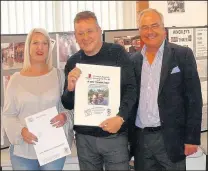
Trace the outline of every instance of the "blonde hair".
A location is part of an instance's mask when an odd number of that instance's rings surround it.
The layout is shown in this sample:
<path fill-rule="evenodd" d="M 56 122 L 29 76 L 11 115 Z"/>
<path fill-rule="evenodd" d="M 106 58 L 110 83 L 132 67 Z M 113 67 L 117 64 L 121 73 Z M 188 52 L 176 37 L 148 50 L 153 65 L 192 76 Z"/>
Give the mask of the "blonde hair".
<path fill-rule="evenodd" d="M 46 61 L 47 66 L 48 64 L 48 69 L 51 70 L 52 68 L 52 48 L 51 41 L 50 37 L 48 33 L 45 29 L 41 28 L 33 28 L 28 34 L 26 39 L 24 51 L 24 56 L 23 71 L 24 71 L 28 70 L 31 66 L 30 57 L 30 45 L 33 33 L 40 33 L 44 35 L 47 39 L 49 47 L 48 55 Z"/>

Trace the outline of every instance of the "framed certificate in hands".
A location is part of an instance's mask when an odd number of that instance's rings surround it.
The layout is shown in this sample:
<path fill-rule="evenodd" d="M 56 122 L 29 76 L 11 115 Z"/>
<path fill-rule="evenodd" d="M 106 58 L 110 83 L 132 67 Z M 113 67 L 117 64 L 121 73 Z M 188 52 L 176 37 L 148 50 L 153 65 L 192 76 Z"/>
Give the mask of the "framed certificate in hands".
<path fill-rule="evenodd" d="M 76 84 L 75 95 L 74 118 L 74 125 L 96 126 L 100 126 L 101 122 L 108 118 L 113 117 L 119 112 L 120 102 L 120 71 L 121 71 L 120 67 L 106 66 L 99 65 L 79 64 L 75 65 L 81 70 L 81 74 Z"/>

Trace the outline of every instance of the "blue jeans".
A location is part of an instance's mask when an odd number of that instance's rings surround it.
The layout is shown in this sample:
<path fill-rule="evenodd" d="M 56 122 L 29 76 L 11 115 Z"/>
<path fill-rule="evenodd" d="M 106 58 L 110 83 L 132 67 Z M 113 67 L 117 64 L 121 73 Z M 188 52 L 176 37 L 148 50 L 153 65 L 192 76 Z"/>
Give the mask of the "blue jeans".
<path fill-rule="evenodd" d="M 12 144 L 10 147 L 10 158 L 13 170 L 61 170 L 63 169 L 66 157 L 64 157 L 54 161 L 42 166 L 40 166 L 38 160 L 36 159 L 29 159 L 17 156 L 13 154 L 14 148 L 14 147 Z"/>

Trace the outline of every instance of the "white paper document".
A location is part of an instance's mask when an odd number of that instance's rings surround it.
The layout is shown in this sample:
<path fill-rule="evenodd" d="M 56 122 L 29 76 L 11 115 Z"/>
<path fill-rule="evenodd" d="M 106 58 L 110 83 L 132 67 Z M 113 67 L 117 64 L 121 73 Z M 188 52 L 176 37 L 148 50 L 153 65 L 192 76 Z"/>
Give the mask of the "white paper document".
<path fill-rule="evenodd" d="M 75 95 L 74 118 L 74 123 L 75 125 L 98 126 L 105 120 L 118 114 L 120 105 L 120 73 L 121 71 L 120 67 L 106 66 L 99 65 L 79 64 L 75 65 L 81 70 L 81 74 L 76 84 Z"/>
<path fill-rule="evenodd" d="M 48 109 L 30 116 L 26 117 L 25 120 L 29 131 L 34 134 L 38 138 L 38 142 L 34 146 L 36 153 L 40 166 L 41 166 L 53 161 L 68 155 L 72 153 L 71 152 L 63 127 L 58 127 L 60 128 L 53 127 L 51 123 L 50 125 L 50 120 L 55 117 L 58 113 L 56 107 L 53 107 Z"/>

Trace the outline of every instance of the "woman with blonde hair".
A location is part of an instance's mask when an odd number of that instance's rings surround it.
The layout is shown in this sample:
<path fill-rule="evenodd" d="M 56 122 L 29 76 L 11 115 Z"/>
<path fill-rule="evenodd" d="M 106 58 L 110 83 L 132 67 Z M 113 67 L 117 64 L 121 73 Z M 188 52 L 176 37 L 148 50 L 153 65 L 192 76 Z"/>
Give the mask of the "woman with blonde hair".
<path fill-rule="evenodd" d="M 45 29 L 39 28 L 33 28 L 27 36 L 25 44 L 23 69 L 19 72 L 15 72 L 12 76 L 8 84 L 5 96 L 3 111 L 3 126 L 11 144 L 10 149 L 10 157 L 13 170 L 62 170 L 65 162 L 66 156 L 42 166 L 39 165 L 33 145 L 38 141 L 38 137 L 28 130 L 25 121 L 25 117 L 29 116 L 47 109 L 56 106 L 58 112 L 57 116 L 50 121 L 52 125 L 58 128 L 63 126 L 71 148 L 73 137 L 73 131 L 72 112 L 65 109 L 62 105 L 60 96 L 61 96 L 64 84 L 64 73 L 56 68 L 52 67 L 52 47 L 50 38 L 48 33 Z"/>

